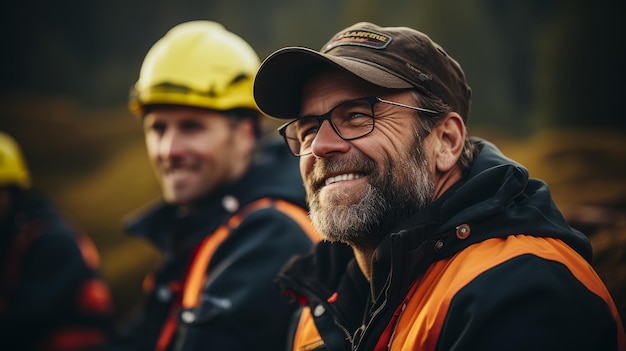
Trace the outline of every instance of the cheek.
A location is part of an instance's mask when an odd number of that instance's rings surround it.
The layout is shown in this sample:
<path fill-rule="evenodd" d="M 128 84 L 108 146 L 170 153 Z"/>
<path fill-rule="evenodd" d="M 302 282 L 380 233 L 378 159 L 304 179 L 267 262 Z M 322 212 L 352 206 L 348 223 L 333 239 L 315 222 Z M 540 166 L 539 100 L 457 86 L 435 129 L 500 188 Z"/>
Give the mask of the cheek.
<path fill-rule="evenodd" d="M 155 135 L 151 134 L 146 134 L 145 141 L 146 148 L 148 155 L 148 157 L 152 160 L 154 160 L 158 155 L 159 145 L 159 141 L 157 137 Z"/>
<path fill-rule="evenodd" d="M 375 127 L 374 131 L 369 135 L 363 138 L 357 139 L 352 141 L 352 144 L 362 152 L 371 154 L 397 152 L 398 150 L 405 149 L 410 140 L 409 126 L 398 123 L 392 123 L 389 121 L 380 121 Z"/>
<path fill-rule="evenodd" d="M 233 165 L 241 162 L 242 158 L 246 155 L 244 151 L 245 147 L 231 134 L 225 133 L 215 135 L 205 134 L 195 138 L 186 144 L 185 153 L 190 156 L 194 156 L 202 159 L 208 162 L 220 162 L 224 164 L 229 164 Z"/>
<path fill-rule="evenodd" d="M 434 174 L 436 166 L 436 151 L 439 146 L 438 141 L 430 133 L 424 140 L 421 146 L 422 153 L 424 154 L 429 164 L 429 169 L 432 175 Z"/>
<path fill-rule="evenodd" d="M 308 175 L 311 173 L 313 161 L 313 157 L 309 155 L 310 156 L 304 156 L 300 157 L 300 161 L 299 163 L 300 169 L 300 173 L 303 180 L 306 181 Z"/>

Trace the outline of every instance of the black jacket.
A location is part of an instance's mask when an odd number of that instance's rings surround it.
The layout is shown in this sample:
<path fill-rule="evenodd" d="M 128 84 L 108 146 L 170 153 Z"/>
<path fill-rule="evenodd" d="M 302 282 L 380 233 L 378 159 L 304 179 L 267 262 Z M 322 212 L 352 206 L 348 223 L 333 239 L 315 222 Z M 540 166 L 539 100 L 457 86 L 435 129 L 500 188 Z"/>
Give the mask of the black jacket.
<path fill-rule="evenodd" d="M 91 239 L 74 223 L 60 213 L 44 195 L 32 190 L 26 191 L 14 189 L 14 206 L 11 216 L 0 227 L 0 348 L 8 350 L 98 350 L 106 347 L 112 332 L 112 303 L 109 289 L 98 271 L 99 255 Z"/>
<path fill-rule="evenodd" d="M 305 313 L 311 317 L 324 345 L 314 350 L 373 350 L 382 338 L 394 339 L 402 328 L 421 328 L 420 339 L 410 338 L 403 340 L 405 349 L 440 350 L 505 350 L 524 349 L 525 341 L 533 345 L 532 350 L 578 349 L 617 350 L 618 335 L 624 335 L 621 323 L 608 293 L 589 265 L 592 253 L 590 244 L 584 235 L 568 225 L 554 203 L 545 182 L 535 179 L 529 179 L 527 169 L 504 157 L 490 142 L 473 139 L 481 151 L 466 176 L 434 202 L 396 228 L 381 242 L 374 255 L 372 283 L 367 281 L 357 266 L 351 248 L 341 243 L 319 243 L 314 253 L 293 259 L 279 275 L 282 288 L 306 303 Z M 504 261 L 491 263 L 476 277 L 470 274 L 473 264 L 490 261 L 491 257 L 474 256 L 466 262 L 458 262 L 461 252 L 476 252 L 487 245 L 503 251 L 504 240 L 490 240 L 496 238 L 511 238 L 521 233 L 519 241 L 530 246 L 530 252 Z M 577 258 L 576 268 L 585 272 L 582 278 L 573 276 L 568 267 L 557 261 L 547 260 L 534 251 L 535 237 L 555 238 L 550 244 L 560 245 Z M 460 289 L 450 292 L 450 299 L 443 302 L 428 304 L 423 309 L 404 311 L 405 307 L 419 305 L 419 299 L 437 300 L 442 296 L 433 296 L 431 292 L 442 287 L 428 281 L 439 281 L 431 274 L 446 275 L 456 282 L 463 281 Z M 400 318 L 412 314 L 417 321 L 425 315 L 441 318 L 442 324 L 437 327 L 404 323 Z M 602 292 L 596 295 L 582 284 L 583 279 Z M 458 265 L 458 273 L 446 271 L 448 263 Z M 544 332 L 542 325 L 549 325 L 548 337 L 539 334 Z"/>
<path fill-rule="evenodd" d="M 218 350 L 284 350 L 288 322 L 295 308 L 287 303 L 272 279 L 282 266 L 292 255 L 309 252 L 313 245 L 299 225 L 283 213 L 271 207 L 250 213 L 219 247 L 210 260 L 210 273 L 203 294 L 198 318 L 193 323 L 183 323 L 178 315 L 180 327 L 174 339 L 173 348 L 181 350 L 211 349 Z M 134 350 L 153 350 L 171 306 L 181 288 L 181 278 L 185 273 L 192 253 L 203 239 L 228 220 L 236 209 L 240 209 L 260 198 L 282 199 L 305 208 L 305 195 L 298 169 L 298 160 L 290 155 L 282 142 L 270 142 L 257 156 L 252 166 L 241 180 L 219 190 L 208 198 L 201 201 L 191 213 L 179 213 L 176 207 L 161 203 L 128 223 L 127 230 L 146 238 L 164 253 L 165 261 L 155 276 L 155 286 L 148 296 L 139 328 L 132 331 L 132 337 L 135 341 Z"/>

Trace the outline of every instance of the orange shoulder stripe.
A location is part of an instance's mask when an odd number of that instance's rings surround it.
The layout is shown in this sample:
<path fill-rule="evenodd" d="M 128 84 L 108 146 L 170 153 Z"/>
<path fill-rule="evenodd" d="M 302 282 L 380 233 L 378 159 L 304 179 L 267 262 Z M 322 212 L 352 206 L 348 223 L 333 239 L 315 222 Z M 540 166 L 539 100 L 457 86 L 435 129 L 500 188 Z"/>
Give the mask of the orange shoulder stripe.
<path fill-rule="evenodd" d="M 202 242 L 195 257 L 192 262 L 185 283 L 182 301 L 182 308 L 188 308 L 197 306 L 199 299 L 202 287 L 206 279 L 206 273 L 208 269 L 210 260 L 214 253 L 222 242 L 227 238 L 233 228 L 237 227 L 249 213 L 259 209 L 273 206 L 278 210 L 284 213 L 294 220 L 305 232 L 311 241 L 315 243 L 320 240 L 320 236 L 311 223 L 305 210 L 298 206 L 283 200 L 273 200 L 269 198 L 262 198 L 251 203 L 229 219 L 228 224 L 220 226 L 216 231 Z"/>
<path fill-rule="evenodd" d="M 310 221 L 308 214 L 304 209 L 296 205 L 283 200 L 278 200 L 275 204 L 276 208 L 282 212 L 290 216 L 305 232 L 309 238 L 313 243 L 318 243 L 321 239 L 321 235 L 315 228 Z"/>
<path fill-rule="evenodd" d="M 434 350 L 446 315 L 452 300 L 457 293 L 480 274 L 512 258 L 526 254 L 532 254 L 545 259 L 563 263 L 581 283 L 594 293 L 605 300 L 616 320 L 620 320 L 617 310 L 607 290 L 591 266 L 577 253 L 563 242 L 552 238 L 542 238 L 523 235 L 513 235 L 506 238 L 495 238 L 473 245 L 449 259 L 435 262 L 417 282 L 418 286 L 399 322 L 396 332 L 391 350 L 407 350 L 413 346 L 425 350 Z M 624 332 L 621 328 L 618 342 L 624 346 Z"/>

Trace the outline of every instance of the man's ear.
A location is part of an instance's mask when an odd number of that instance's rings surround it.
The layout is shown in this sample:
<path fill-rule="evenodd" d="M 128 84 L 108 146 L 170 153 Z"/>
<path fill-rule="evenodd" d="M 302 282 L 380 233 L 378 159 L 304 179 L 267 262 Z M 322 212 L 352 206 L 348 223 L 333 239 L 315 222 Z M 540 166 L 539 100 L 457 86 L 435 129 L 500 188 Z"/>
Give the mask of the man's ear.
<path fill-rule="evenodd" d="M 243 154 L 247 155 L 251 154 L 256 146 L 256 138 L 254 132 L 254 122 L 250 119 L 246 118 L 239 121 L 237 128 L 237 133 L 239 133 L 237 137 L 237 141 L 236 145 L 241 149 Z"/>
<path fill-rule="evenodd" d="M 464 122 L 458 113 L 454 112 L 450 112 L 445 116 L 433 131 L 438 142 L 434 153 L 435 159 L 435 167 L 438 172 L 446 172 L 452 169 L 456 164 L 462 152 L 465 142 L 466 130 Z"/>

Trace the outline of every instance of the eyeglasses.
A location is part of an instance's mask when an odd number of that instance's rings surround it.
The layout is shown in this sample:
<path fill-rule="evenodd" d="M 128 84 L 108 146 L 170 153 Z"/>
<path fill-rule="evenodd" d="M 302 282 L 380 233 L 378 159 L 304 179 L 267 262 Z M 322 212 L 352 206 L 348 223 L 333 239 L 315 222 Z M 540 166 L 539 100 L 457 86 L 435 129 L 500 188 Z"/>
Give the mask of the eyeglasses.
<path fill-rule="evenodd" d="M 340 138 L 344 140 L 352 140 L 363 137 L 371 133 L 374 129 L 376 116 L 375 115 L 375 105 L 379 102 L 415 110 L 433 115 L 439 114 L 439 112 L 431 110 L 382 99 L 378 97 L 364 97 L 343 102 L 335 106 L 324 115 L 300 117 L 279 127 L 278 130 L 283 137 L 291 153 L 295 156 L 302 156 L 310 154 L 312 144 L 323 122 L 328 120 L 333 129 Z"/>

